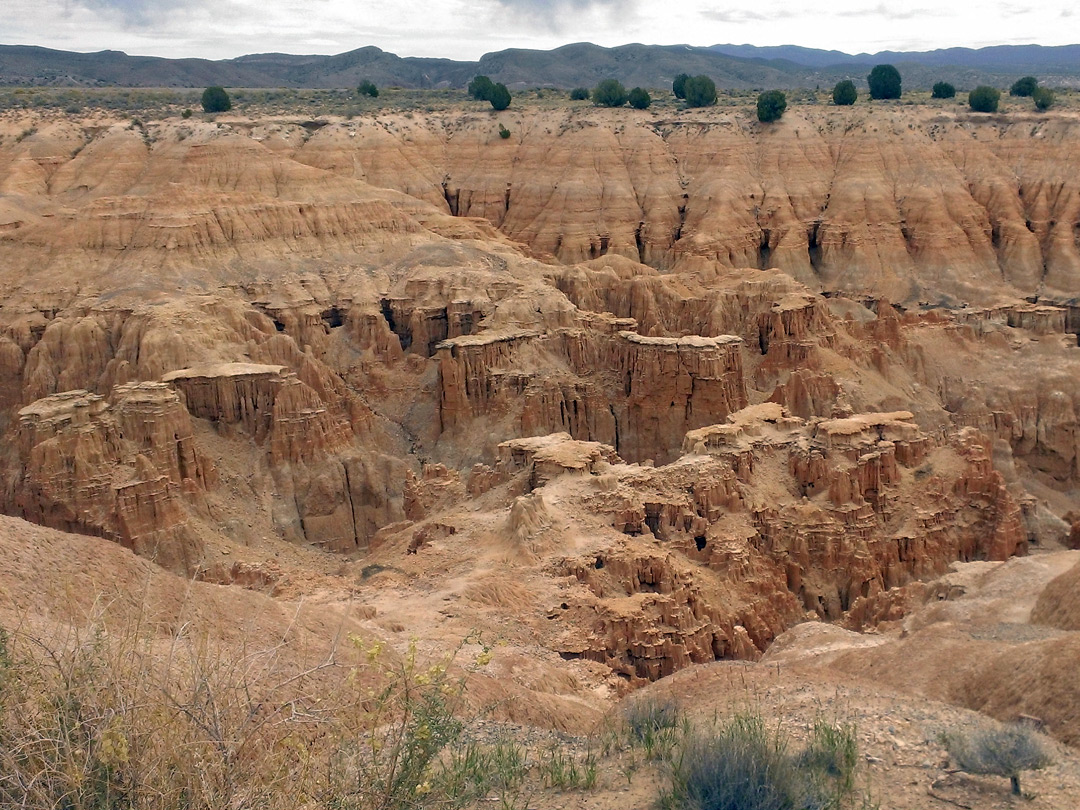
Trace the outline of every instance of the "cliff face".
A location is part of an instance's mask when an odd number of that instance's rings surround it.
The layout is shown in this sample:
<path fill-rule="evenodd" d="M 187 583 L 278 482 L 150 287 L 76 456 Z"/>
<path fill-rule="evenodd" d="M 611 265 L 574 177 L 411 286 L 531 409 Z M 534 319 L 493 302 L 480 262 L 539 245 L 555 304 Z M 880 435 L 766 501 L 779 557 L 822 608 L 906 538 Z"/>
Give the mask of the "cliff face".
<path fill-rule="evenodd" d="M 516 239 L 570 264 L 614 253 L 662 269 L 700 266 L 705 259 L 729 267 L 779 267 L 812 288 L 907 301 L 951 299 L 983 303 L 1010 294 L 1072 298 L 1080 262 L 1073 229 L 1080 216 L 1080 195 L 1067 167 L 1080 133 L 1074 117 L 1014 115 L 1000 119 L 936 109 L 816 110 L 801 106 L 766 128 L 745 114 L 705 110 L 665 118 L 598 111 L 511 112 L 502 116 L 516 136 L 502 143 L 488 121 L 439 116 L 387 126 L 360 121 L 322 129 L 293 154 L 305 163 L 419 196 L 458 216 L 482 216 Z"/>
<path fill-rule="evenodd" d="M 202 496 L 214 480 L 213 464 L 198 452 L 193 437 L 191 420 L 175 393 L 159 382 L 118 386 L 108 400 L 85 391 L 73 391 L 40 399 L 19 411 L 16 437 L 18 452 L 7 510 L 34 522 L 59 529 L 111 538 L 173 570 L 192 571 L 199 558 L 200 544 L 196 530 L 187 523 L 186 506 L 205 507 Z"/>
<path fill-rule="evenodd" d="M 587 553 L 562 557 L 557 568 L 583 586 L 569 589 L 564 622 L 589 633 L 568 631 L 557 640 L 564 655 L 601 661 L 628 679 L 656 679 L 693 663 L 733 657 L 755 659 L 779 633 L 808 616 L 860 626 L 887 618 L 906 584 L 945 572 L 953 560 L 1005 559 L 1028 549 L 1020 509 L 991 465 L 986 439 L 968 427 L 937 441 L 920 430 L 909 413 L 864 414 L 844 419 L 803 421 L 772 402 L 738 411 L 724 423 L 688 432 L 684 444 L 689 453 L 673 464 L 654 469 L 625 464 L 605 445 L 572 441 L 568 435 L 510 441 L 503 446 L 498 470 L 506 476 L 523 475 L 535 498 L 566 505 L 584 526 L 590 514 L 599 526 Z"/>
<path fill-rule="evenodd" d="M 627 331 L 608 333 L 587 327 L 577 330 L 562 330 L 552 335 L 514 333 L 449 340 L 439 345 L 441 423 L 446 430 L 483 416 L 509 416 L 513 433 L 542 434 L 565 431 L 577 439 L 607 442 L 629 459 L 666 461 L 672 458 L 687 429 L 720 419 L 747 404 L 741 359 L 742 341 L 735 336 L 646 337 Z M 531 374 L 520 371 L 522 354 L 540 355 L 564 372 L 554 375 L 546 362 Z"/>

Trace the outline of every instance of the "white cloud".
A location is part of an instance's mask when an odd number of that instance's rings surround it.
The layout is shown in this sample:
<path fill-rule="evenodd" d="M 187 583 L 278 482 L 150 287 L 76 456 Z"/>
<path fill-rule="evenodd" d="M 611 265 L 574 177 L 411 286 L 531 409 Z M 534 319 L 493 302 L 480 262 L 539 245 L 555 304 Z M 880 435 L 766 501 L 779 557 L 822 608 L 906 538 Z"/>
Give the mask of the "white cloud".
<path fill-rule="evenodd" d="M 724 42 L 746 42 L 759 45 L 793 44 L 854 52 L 896 48 L 919 49 L 1036 41 L 1045 44 L 1066 44 L 1080 39 L 1070 25 L 1048 26 L 1047 21 L 1069 15 L 1073 9 L 1059 0 L 1006 0 L 989 13 L 985 4 L 930 4 L 925 1 L 878 3 L 872 0 L 833 0 L 825 8 L 798 0 L 758 0 L 754 3 L 684 0 L 676 5 L 656 0 L 442 0 L 425 4 L 386 0 L 307 0 L 301 4 L 292 0 L 4 0 L 4 13 L 0 17 L 0 41 L 86 51 L 113 49 L 141 54 L 226 58 L 254 52 L 336 53 L 371 44 L 401 55 L 475 59 L 485 52 L 512 47 L 549 48 L 583 39 L 608 46 L 632 42 L 707 45 Z M 926 19 L 936 13 L 932 26 Z"/>

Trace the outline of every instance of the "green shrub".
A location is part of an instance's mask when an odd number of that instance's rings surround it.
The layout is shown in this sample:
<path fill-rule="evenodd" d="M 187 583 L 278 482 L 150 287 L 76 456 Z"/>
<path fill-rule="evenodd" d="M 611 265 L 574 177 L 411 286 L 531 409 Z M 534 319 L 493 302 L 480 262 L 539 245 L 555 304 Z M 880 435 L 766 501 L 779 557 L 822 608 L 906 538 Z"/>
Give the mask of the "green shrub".
<path fill-rule="evenodd" d="M 932 98 L 945 99 L 956 97 L 956 88 L 950 83 L 942 81 L 934 84 L 932 90 Z"/>
<path fill-rule="evenodd" d="M 231 100 L 222 86 L 212 86 L 206 88 L 203 93 L 201 98 L 201 102 L 204 112 L 210 113 L 225 112 L 232 108 Z"/>
<path fill-rule="evenodd" d="M 876 100 L 887 99 L 899 99 L 901 95 L 901 77 L 899 72 L 892 64 L 881 64 L 875 66 L 868 76 L 869 89 L 871 98 Z"/>
<path fill-rule="evenodd" d="M 691 808 L 695 810 L 836 810 L 854 805 L 854 775 L 858 752 L 853 727 L 816 724 L 808 748 L 799 755 L 790 754 L 788 740 L 777 730 L 769 730 L 760 716 L 740 715 L 729 720 L 714 734 L 698 733 L 688 739 L 673 769 L 671 792 L 662 798 L 661 805 L 668 810 Z"/>
<path fill-rule="evenodd" d="M 852 793 L 855 788 L 855 774 L 858 761 L 858 749 L 855 726 L 849 723 L 832 724 L 819 719 L 814 725 L 807 747 L 799 756 L 797 761 L 800 767 L 828 778 L 831 782 L 832 792 L 838 800 L 844 795 Z"/>
<path fill-rule="evenodd" d="M 834 104 L 838 106 L 849 106 L 854 104 L 857 99 L 857 90 L 853 82 L 849 80 L 842 80 L 835 85 L 833 91 L 832 96 Z"/>
<path fill-rule="evenodd" d="M 473 99 L 485 101 L 490 99 L 494 84 L 489 77 L 482 75 L 477 75 L 469 84 L 467 88 L 467 92 Z"/>
<path fill-rule="evenodd" d="M 642 110 L 647 109 L 651 104 L 651 96 L 647 91 L 640 87 L 635 87 L 628 92 L 628 100 L 631 107 Z"/>
<path fill-rule="evenodd" d="M 623 716 L 632 738 L 639 741 L 643 740 L 648 734 L 677 727 L 679 723 L 679 710 L 677 704 L 671 700 L 661 700 L 646 698 L 640 698 L 629 702 L 623 709 Z"/>
<path fill-rule="evenodd" d="M 786 109 L 786 96 L 782 91 L 776 90 L 771 90 L 762 93 L 758 96 L 757 103 L 757 116 L 759 121 L 767 123 L 780 119 Z"/>
<path fill-rule="evenodd" d="M 588 99 L 590 94 L 588 89 L 583 87 L 578 87 L 570 90 L 570 99 L 575 101 L 586 100 Z"/>
<path fill-rule="evenodd" d="M 717 98 L 717 94 L 715 84 L 712 79 L 704 75 L 699 75 L 687 79 L 684 86 L 685 100 L 688 107 L 703 107 L 715 105 Z"/>
<path fill-rule="evenodd" d="M 374 98 L 378 97 L 379 91 L 375 84 L 368 80 L 362 80 L 357 89 L 357 94 L 364 95 Z"/>
<path fill-rule="evenodd" d="M 587 751 L 581 759 L 562 747 L 554 745 L 539 755 L 538 772 L 541 782 L 545 787 L 563 790 L 588 790 L 595 787 L 598 776 L 597 758 L 593 752 Z"/>
<path fill-rule="evenodd" d="M 600 82 L 592 91 L 592 100 L 595 105 L 609 107 L 620 107 L 626 104 L 629 96 L 623 85 L 615 79 L 607 79 Z"/>
<path fill-rule="evenodd" d="M 992 87 L 983 85 L 977 87 L 969 93 L 968 99 L 970 108 L 974 111 L 991 113 L 997 111 L 1000 97 L 1000 91 Z"/>
<path fill-rule="evenodd" d="M 1025 76 L 1015 81 L 1010 88 L 1009 95 L 1016 97 L 1031 97 L 1039 85 L 1036 77 L 1030 76 Z"/>
<path fill-rule="evenodd" d="M 193 113 L 191 109 L 185 108 L 180 115 L 184 119 L 189 119 Z"/>
<path fill-rule="evenodd" d="M 1039 736 L 1032 730 L 1019 724 L 982 727 L 971 731 L 946 734 L 942 740 L 949 754 L 959 769 L 973 774 L 996 775 L 1010 778 L 1013 795 L 1021 795 L 1020 776 L 1021 771 L 1042 769 L 1051 764 L 1052 758 Z"/>
<path fill-rule="evenodd" d="M 497 111 L 505 110 L 511 104 L 511 95 L 507 87 L 503 83 L 498 83 L 493 85 L 488 99 L 492 107 Z"/>
<path fill-rule="evenodd" d="M 681 73 L 674 78 L 672 85 L 672 91 L 675 97 L 679 99 L 686 99 L 685 87 L 686 83 L 690 78 L 689 74 Z"/>
<path fill-rule="evenodd" d="M 1031 95 L 1037 110 L 1042 111 L 1047 109 L 1053 105 L 1055 98 L 1054 94 L 1050 89 L 1043 87 L 1038 87 Z"/>
<path fill-rule="evenodd" d="M 504 126 L 505 125 L 499 124 L 499 135 L 501 139 L 508 139 L 511 135 L 511 131 Z"/>
<path fill-rule="evenodd" d="M 644 751 L 647 759 L 667 760 L 677 743 L 689 730 L 689 726 L 684 721 L 677 704 L 671 700 L 661 700 L 646 697 L 633 699 L 626 704 L 622 711 L 622 716 L 631 745 L 641 747 Z"/>

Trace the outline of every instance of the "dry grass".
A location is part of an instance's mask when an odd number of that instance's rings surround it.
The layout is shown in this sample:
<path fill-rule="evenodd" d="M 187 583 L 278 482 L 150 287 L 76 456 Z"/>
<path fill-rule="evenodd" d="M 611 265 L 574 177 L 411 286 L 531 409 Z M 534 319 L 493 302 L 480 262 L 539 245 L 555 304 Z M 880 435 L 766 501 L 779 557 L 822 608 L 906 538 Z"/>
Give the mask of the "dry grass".
<path fill-rule="evenodd" d="M 298 807 L 329 787 L 321 765 L 337 742 L 328 732 L 334 727 L 323 706 L 330 674 L 344 682 L 351 667 L 334 652 L 323 662 L 303 671 L 289 671 L 280 654 L 288 639 L 275 648 L 260 651 L 224 650 L 182 628 L 165 646 L 138 627 L 119 637 L 108 632 L 103 621 L 80 627 L 59 627 L 47 635 L 15 628 L 0 635 L 0 805 L 7 807 L 64 808 L 177 808 Z"/>
<path fill-rule="evenodd" d="M 478 716 L 466 710 L 465 675 L 488 662 L 487 648 L 471 661 L 459 663 L 462 647 L 435 661 L 421 659 L 414 643 L 401 655 L 355 636 L 335 641 L 323 661 L 299 669 L 286 652 L 292 641 L 288 633 L 273 648 L 262 650 L 229 649 L 192 633 L 186 624 L 166 639 L 138 622 L 121 634 L 110 633 L 103 610 L 82 626 L 58 625 L 49 632 L 31 631 L 26 624 L 0 631 L 0 807 L 78 810 L 212 810 L 330 808 L 337 810 L 402 810 L 467 807 L 485 799 L 504 809 L 525 808 L 535 791 L 589 789 L 596 783 L 596 760 L 559 743 L 531 749 L 505 736 L 471 737 L 464 732 Z"/>

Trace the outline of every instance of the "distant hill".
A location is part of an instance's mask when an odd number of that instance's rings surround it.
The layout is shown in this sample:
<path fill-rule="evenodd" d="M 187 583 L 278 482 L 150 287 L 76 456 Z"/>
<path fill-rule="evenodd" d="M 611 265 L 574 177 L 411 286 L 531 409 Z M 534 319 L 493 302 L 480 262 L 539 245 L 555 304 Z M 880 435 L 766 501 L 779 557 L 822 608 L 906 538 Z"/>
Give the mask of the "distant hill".
<path fill-rule="evenodd" d="M 760 46 L 723 44 L 714 46 L 710 49 L 730 56 L 749 59 L 782 59 L 809 67 L 829 67 L 853 64 L 876 64 L 884 62 L 897 62 L 937 66 L 949 66 L 1021 72 L 1065 72 L 1080 75 L 1080 45 L 1054 46 L 1027 45 L 986 47 L 978 49 L 964 48 L 952 48 L 918 52 L 883 51 L 875 53 L 849 54 L 834 50 L 825 50 L 794 46 Z"/>
<path fill-rule="evenodd" d="M 868 66 L 885 60 L 899 65 L 907 87 L 926 87 L 944 77 L 962 86 L 983 81 L 1001 82 L 1029 72 L 1050 83 L 1080 84 L 1080 46 L 1002 46 L 975 50 L 958 48 L 926 52 L 886 52 L 856 55 L 793 46 L 759 47 L 744 45 L 717 45 L 713 47 L 630 45 L 606 48 L 588 43 L 575 43 L 551 50 L 510 49 L 486 54 L 477 62 L 430 58 L 402 57 L 371 46 L 335 55 L 254 54 L 228 60 L 178 59 L 129 55 L 118 51 L 79 53 L 32 46 L 0 46 L 0 86 L 98 86 L 203 87 L 213 83 L 236 87 L 350 87 L 367 78 L 379 85 L 417 88 L 464 87 L 478 72 L 511 86 L 591 86 L 603 78 L 617 78 L 628 86 L 667 87 L 677 73 L 708 74 L 724 89 L 824 87 L 843 77 L 864 83 Z"/>
<path fill-rule="evenodd" d="M 887 51 L 855 54 L 796 46 L 765 46 L 722 44 L 712 46 L 712 50 L 733 57 L 762 61 L 782 60 L 810 68 L 827 71 L 861 68 L 867 68 L 880 63 L 891 63 L 906 68 L 903 72 L 913 87 L 938 80 L 927 76 L 954 78 L 972 83 L 1005 79 L 1022 75 L 1035 75 L 1047 82 L 1077 86 L 1080 75 L 1080 45 L 1052 46 L 1028 45 L 993 46 L 976 49 L 966 48 L 951 48 L 917 52 Z"/>

